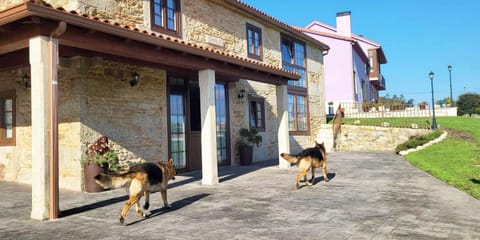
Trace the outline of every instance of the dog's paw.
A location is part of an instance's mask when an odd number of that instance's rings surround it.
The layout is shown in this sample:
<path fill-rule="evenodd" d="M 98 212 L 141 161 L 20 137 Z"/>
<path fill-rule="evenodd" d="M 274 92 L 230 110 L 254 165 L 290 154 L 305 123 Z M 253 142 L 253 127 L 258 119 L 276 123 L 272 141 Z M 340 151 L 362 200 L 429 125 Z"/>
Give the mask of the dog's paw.
<path fill-rule="evenodd" d="M 151 212 L 147 210 L 146 212 L 145 210 L 143 214 L 145 218 L 150 216 L 152 213 Z"/>
<path fill-rule="evenodd" d="M 323 181 L 328 182 L 329 182 L 329 179 L 326 179 Z"/>
<path fill-rule="evenodd" d="M 144 204 L 143 208 L 146 210 L 149 208 L 149 203 L 148 202 Z"/>
<path fill-rule="evenodd" d="M 314 184 L 313 183 L 309 181 L 306 181 L 306 185 L 310 186 Z"/>
<path fill-rule="evenodd" d="M 170 204 L 166 203 L 164 205 L 165 208 L 171 208 L 172 206 Z"/>
<path fill-rule="evenodd" d="M 119 221 L 121 221 L 119 222 L 123 225 L 124 224 L 124 220 L 125 220 L 123 216 L 121 216 Z"/>

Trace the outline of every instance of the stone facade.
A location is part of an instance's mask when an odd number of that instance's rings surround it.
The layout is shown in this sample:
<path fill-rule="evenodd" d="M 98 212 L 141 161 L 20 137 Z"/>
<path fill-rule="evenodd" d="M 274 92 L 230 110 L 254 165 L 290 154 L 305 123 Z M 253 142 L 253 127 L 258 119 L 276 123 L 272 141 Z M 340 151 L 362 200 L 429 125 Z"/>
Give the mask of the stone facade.
<path fill-rule="evenodd" d="M 140 161 L 151 161 L 160 160 L 168 156 L 168 147 L 167 74 L 165 70 L 132 65 L 106 60 L 96 57 L 61 58 L 59 69 L 59 164 L 60 172 L 60 188 L 78 190 L 82 188 L 82 167 L 81 162 L 89 145 L 102 135 L 109 136 L 114 149 L 118 151 L 124 167 Z M 219 0 L 183 0 L 181 6 L 182 16 L 181 37 L 183 41 L 221 50 L 247 59 L 246 22 L 262 29 L 263 49 L 263 62 L 278 67 L 282 66 L 280 45 L 282 30 L 252 15 L 241 11 Z M 261 146 L 255 149 L 254 161 L 278 159 L 278 121 L 276 91 L 276 86 L 245 79 L 228 83 L 231 158 L 232 164 L 238 164 L 238 151 L 236 145 L 240 128 L 248 128 L 249 98 L 238 99 L 238 91 L 246 90 L 245 95 L 259 96 L 265 99 L 265 108 L 266 130 L 262 132 L 263 142 Z M 11 75 L 20 79 L 22 71 L 30 72 L 25 66 L 12 69 L 0 70 L 0 88 L 17 89 L 17 124 L 16 133 L 17 143 L 15 147 L 0 147 L 0 179 L 27 183 L 31 182 L 32 137 L 31 130 L 31 103 L 30 92 L 11 80 Z M 150 31 L 149 1 L 137 0 L 44 0 L 53 6 L 90 15 Z M 323 78 L 323 57 L 321 48 L 307 44 L 307 65 L 309 124 L 309 134 L 290 137 L 291 151 L 312 146 L 318 131 L 325 122 Z M 132 89 L 128 83 L 133 72 L 140 73 L 140 84 Z M 21 0 L 9 0 L 0 2 L 0 10 L 21 3 Z"/>
<path fill-rule="evenodd" d="M 222 5 L 220 1 L 214 1 L 221 4 L 212 4 L 212 1 L 201 0 L 197 1 L 183 1 L 182 11 L 184 23 L 183 34 L 184 40 L 203 46 L 217 49 L 239 56 L 246 58 L 247 54 L 246 27 L 245 23 L 249 23 L 261 29 L 263 38 L 263 62 L 276 66 L 281 67 L 280 38 L 280 32 L 277 30 L 257 21 L 250 16 L 242 14 L 235 10 Z M 215 39 L 218 41 L 211 41 Z"/>
<path fill-rule="evenodd" d="M 13 6 L 19 5 L 20 4 L 24 2 L 24 0 L 4 0 L 0 2 L 0 12 L 4 10 Z"/>
<path fill-rule="evenodd" d="M 25 89 L 20 83 L 22 77 L 24 73 L 29 71 L 28 67 L 24 67 L 8 69 L 0 71 L 0 92 L 9 91 L 16 91 L 16 126 L 15 130 L 16 138 L 16 146 L 4 146 L 0 147 L 0 180 L 14 181 L 24 183 L 31 183 L 31 161 L 25 161 L 25 159 L 32 159 L 31 142 L 31 116 L 30 112 L 31 106 L 29 89 Z"/>
<path fill-rule="evenodd" d="M 87 146 L 103 135 L 109 136 L 113 149 L 119 152 L 121 163 L 124 167 L 140 161 L 152 161 L 161 160 L 168 155 L 166 89 L 166 75 L 165 71 L 108 61 L 98 58 L 75 57 L 70 59 L 61 59 L 59 71 L 58 101 L 59 139 L 59 175 L 61 188 L 77 190 L 81 189 L 83 181 L 82 164 L 82 159 L 86 157 Z M 0 180 L 31 183 L 31 162 L 32 156 L 31 141 L 31 110 L 30 89 L 25 89 L 18 83 L 24 71 L 28 71 L 28 67 L 6 71 L 0 71 L 0 82 L 1 90 L 10 90 L 15 89 L 17 94 L 16 103 L 16 147 L 0 147 Z M 128 82 L 133 71 L 140 73 L 140 83 L 133 89 Z"/>

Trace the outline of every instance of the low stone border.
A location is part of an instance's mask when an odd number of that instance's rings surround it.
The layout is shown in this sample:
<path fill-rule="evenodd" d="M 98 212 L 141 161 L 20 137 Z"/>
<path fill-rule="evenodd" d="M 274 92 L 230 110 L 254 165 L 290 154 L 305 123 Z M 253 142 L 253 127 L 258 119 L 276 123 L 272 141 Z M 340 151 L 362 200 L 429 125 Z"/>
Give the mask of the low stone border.
<path fill-rule="evenodd" d="M 418 151 L 423 149 L 434 144 L 438 143 L 442 141 L 446 138 L 448 134 L 447 131 L 444 131 L 439 137 L 423 145 L 419 146 L 415 147 L 417 148 L 412 148 L 407 150 L 401 151 L 398 153 L 399 155 L 404 156 L 412 152 Z"/>

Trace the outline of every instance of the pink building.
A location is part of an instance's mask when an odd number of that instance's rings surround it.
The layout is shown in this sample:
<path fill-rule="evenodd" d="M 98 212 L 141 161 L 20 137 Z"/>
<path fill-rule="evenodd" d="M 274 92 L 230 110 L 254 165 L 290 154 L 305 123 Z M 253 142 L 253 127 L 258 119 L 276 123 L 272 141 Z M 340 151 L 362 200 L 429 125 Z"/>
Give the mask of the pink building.
<path fill-rule="evenodd" d="M 379 91 L 385 90 L 385 80 L 381 72 L 381 64 L 388 63 L 383 51 L 381 45 L 362 36 L 353 34 L 351 30 L 351 14 L 348 10 L 347 12 L 336 13 L 336 28 L 320 22 L 314 21 L 304 28 L 300 28 L 299 30 L 323 43 L 327 44 L 330 48 L 329 52 L 324 58 L 325 84 L 325 100 L 328 102 L 334 102 L 335 107 L 340 103 L 361 103 L 365 101 L 377 101 L 379 97 Z"/>

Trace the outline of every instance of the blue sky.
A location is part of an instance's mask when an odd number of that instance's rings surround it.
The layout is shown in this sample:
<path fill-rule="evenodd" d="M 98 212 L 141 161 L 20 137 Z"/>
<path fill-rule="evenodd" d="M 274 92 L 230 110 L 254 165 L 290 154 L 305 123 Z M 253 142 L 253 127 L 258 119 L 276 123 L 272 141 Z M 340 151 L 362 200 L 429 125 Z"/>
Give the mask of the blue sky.
<path fill-rule="evenodd" d="M 253 6 L 287 24 L 304 27 L 313 20 L 317 20 L 335 27 L 336 23 L 336 12 L 351 11 L 352 31 L 369 39 L 381 44 L 387 58 L 387 64 L 382 65 L 382 73 L 386 79 L 387 90 L 379 92 L 381 96 L 397 94 L 403 94 L 407 100 L 413 98 L 416 104 L 424 100 L 431 103 L 431 85 L 428 74 L 431 70 L 435 73 L 434 82 L 435 100 L 450 96 L 450 90 L 448 65 L 452 65 L 452 86 L 454 99 L 465 92 L 473 92 L 480 93 L 480 18 L 476 17 L 480 8 L 480 1 L 476 0 L 419 0 L 388 1 L 383 0 L 295 0 L 269 1 L 265 0 L 243 0 L 248 4 Z"/>

